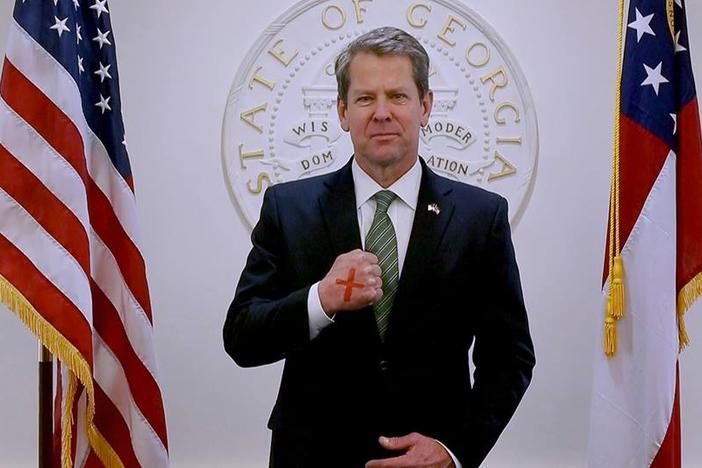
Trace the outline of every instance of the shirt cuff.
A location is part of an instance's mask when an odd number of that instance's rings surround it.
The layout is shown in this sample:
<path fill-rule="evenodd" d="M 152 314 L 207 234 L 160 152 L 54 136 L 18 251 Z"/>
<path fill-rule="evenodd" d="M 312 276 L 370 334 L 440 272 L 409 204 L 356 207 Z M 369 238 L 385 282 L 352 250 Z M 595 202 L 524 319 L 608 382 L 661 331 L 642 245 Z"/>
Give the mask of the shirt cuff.
<path fill-rule="evenodd" d="M 334 322 L 333 317 L 329 317 L 324 311 L 322 307 L 318 292 L 319 281 L 311 286 L 308 295 L 307 304 L 310 340 L 314 339 L 323 329 Z"/>
<path fill-rule="evenodd" d="M 441 444 L 448 453 L 452 459 L 455 466 L 455 468 L 462 468 L 461 464 L 456 457 L 450 450 L 447 446 L 440 441 L 435 439 L 439 444 Z"/>

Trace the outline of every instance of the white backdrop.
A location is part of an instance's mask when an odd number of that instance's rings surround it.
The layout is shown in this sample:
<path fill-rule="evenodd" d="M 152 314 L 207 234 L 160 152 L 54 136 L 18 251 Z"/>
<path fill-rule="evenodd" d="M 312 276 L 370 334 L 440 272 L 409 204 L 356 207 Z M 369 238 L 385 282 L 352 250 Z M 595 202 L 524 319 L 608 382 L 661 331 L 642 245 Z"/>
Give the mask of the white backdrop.
<path fill-rule="evenodd" d="M 266 465 L 269 437 L 265 424 L 278 387 L 281 364 L 255 369 L 238 369 L 222 350 L 221 327 L 249 246 L 249 233 L 228 196 L 221 168 L 220 135 L 225 102 L 236 70 L 260 32 L 291 4 L 282 0 L 188 2 L 155 0 L 114 2 L 110 6 L 119 59 L 125 123 L 136 187 L 156 325 L 156 345 L 167 415 L 172 461 L 175 467 L 260 467 Z M 531 88 L 539 119 L 540 153 L 534 191 L 514 236 L 538 360 L 534 380 L 515 417 L 486 462 L 485 467 L 578 467 L 586 465 L 592 361 L 601 325 L 599 299 L 609 183 L 617 24 L 615 1 L 568 2 L 561 0 L 463 0 L 497 30 L 518 60 Z M 0 309 L 0 467 L 36 466 L 36 341 L 12 314 Z M 698 304 L 687 316 L 693 344 L 682 356 L 683 453 L 685 467 L 702 466 L 702 404 L 696 396 L 702 394 L 702 308 Z M 691 0 L 688 5 L 694 68 L 702 90 L 702 4 Z M 0 51 L 2 55 L 13 1 L 0 0 Z"/>

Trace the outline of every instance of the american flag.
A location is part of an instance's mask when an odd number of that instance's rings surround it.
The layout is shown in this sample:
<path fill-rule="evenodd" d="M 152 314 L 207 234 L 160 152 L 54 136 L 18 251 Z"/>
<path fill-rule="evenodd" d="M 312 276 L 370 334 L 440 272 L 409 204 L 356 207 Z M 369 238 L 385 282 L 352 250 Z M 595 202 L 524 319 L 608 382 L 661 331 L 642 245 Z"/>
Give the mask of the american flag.
<path fill-rule="evenodd" d="M 603 300 L 611 306 L 605 314 L 616 335 L 616 346 L 607 358 L 600 347 L 595 363 L 590 438 L 590 467 L 637 467 L 672 468 L 681 466 L 681 446 L 678 356 L 687 341 L 683 315 L 702 292 L 702 145 L 698 104 L 691 65 L 684 0 L 630 0 L 628 14 L 622 26 L 625 39 L 621 81 L 621 110 L 615 127 L 618 132 L 619 156 L 615 171 L 605 271 L 607 276 L 614 256 L 620 254 L 624 268 L 623 316 L 617 319 L 608 287 L 617 274 L 608 275 L 603 292 Z M 617 234 L 622 248 L 614 247 Z"/>
<path fill-rule="evenodd" d="M 167 437 L 163 403 L 158 383 L 153 341 L 152 314 L 143 257 L 140 253 L 132 175 L 126 147 L 119 91 L 115 44 L 107 0 L 16 0 L 0 84 L 0 299 L 33 331 L 61 362 L 56 393 L 55 457 L 63 467 L 93 466 L 162 467 L 168 465 Z"/>

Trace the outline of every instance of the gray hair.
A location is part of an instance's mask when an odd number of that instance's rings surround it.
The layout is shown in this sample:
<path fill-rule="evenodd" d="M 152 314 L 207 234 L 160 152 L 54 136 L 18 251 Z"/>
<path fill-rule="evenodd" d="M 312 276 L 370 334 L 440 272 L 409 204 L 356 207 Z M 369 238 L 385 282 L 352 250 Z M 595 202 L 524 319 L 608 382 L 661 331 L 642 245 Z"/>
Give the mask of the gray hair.
<path fill-rule="evenodd" d="M 350 83 L 350 75 L 349 71 L 351 62 L 355 55 L 361 52 L 369 52 L 379 56 L 390 55 L 407 55 L 411 62 L 414 80 L 418 90 L 420 98 L 424 97 L 429 90 L 428 78 L 429 68 L 429 57 L 425 49 L 413 36 L 398 28 L 388 26 L 378 28 L 360 36 L 351 42 L 338 56 L 335 62 L 335 72 L 337 83 L 339 99 L 346 102 Z"/>

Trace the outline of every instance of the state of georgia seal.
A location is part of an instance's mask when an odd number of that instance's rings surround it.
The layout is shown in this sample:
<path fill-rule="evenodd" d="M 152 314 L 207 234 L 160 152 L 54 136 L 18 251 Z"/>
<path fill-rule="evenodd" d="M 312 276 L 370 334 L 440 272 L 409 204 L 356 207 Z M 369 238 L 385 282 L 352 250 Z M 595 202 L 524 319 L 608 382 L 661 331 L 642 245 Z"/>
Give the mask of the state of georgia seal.
<path fill-rule="evenodd" d="M 302 0 L 284 13 L 261 34 L 237 72 L 226 105 L 222 137 L 223 168 L 232 196 L 249 227 L 258 220 L 264 190 L 270 185 L 332 171 L 341 167 L 353 153 L 350 137 L 341 129 L 336 112 L 337 91 L 334 70 L 335 56 L 354 38 L 377 27 L 388 25 L 399 27 L 417 38 L 430 55 L 430 86 L 434 93 L 434 103 L 430 120 L 420 131 L 419 153 L 433 170 L 445 176 L 499 193 L 510 201 L 510 218 L 513 223 L 523 210 L 534 178 L 538 149 L 538 136 L 536 115 L 527 84 L 516 62 L 503 42 L 488 24 L 468 7 L 454 0 L 413 1 L 402 0 Z"/>

